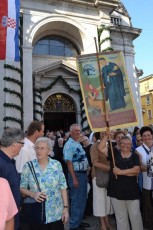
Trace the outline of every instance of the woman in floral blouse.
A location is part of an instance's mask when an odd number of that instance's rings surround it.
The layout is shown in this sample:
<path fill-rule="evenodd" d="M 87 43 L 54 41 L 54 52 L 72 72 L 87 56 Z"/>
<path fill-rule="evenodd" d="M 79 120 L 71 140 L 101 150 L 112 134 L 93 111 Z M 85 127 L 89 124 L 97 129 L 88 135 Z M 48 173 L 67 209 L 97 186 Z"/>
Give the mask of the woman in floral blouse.
<path fill-rule="evenodd" d="M 28 163 L 25 164 L 21 175 L 21 179 L 20 188 L 22 195 L 27 196 L 34 198 L 37 202 L 46 201 L 45 203 L 46 223 L 43 225 L 35 224 L 31 224 L 26 226 L 26 230 L 53 230 L 57 229 L 64 230 L 64 225 L 68 220 L 69 215 L 68 212 L 68 201 L 66 188 L 67 188 L 65 177 L 62 170 L 61 164 L 57 161 L 50 158 L 49 155 L 52 149 L 52 145 L 50 139 L 46 137 L 38 138 L 35 144 L 35 148 L 37 159 L 32 161 L 38 181 L 42 192 L 39 192 L 36 184 L 32 174 L 28 165 Z"/>

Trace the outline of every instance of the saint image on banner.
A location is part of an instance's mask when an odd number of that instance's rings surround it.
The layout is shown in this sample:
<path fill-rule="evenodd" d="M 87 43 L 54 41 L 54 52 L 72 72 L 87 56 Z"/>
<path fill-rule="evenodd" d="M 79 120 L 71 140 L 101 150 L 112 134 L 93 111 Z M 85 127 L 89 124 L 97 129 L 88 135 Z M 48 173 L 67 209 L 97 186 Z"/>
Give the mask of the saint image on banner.
<path fill-rule="evenodd" d="M 110 62 L 107 63 L 106 59 L 102 58 L 100 59 L 100 63 L 102 67 L 102 81 L 104 85 L 104 89 L 105 97 L 106 100 L 109 100 L 110 106 L 110 111 L 117 110 L 115 109 L 125 108 L 126 105 L 124 97 L 126 94 L 124 86 L 124 82 L 123 75 L 118 65 L 114 63 Z"/>
<path fill-rule="evenodd" d="M 97 132 L 105 130 L 107 126 L 106 117 L 106 111 L 108 116 L 109 126 L 114 129 L 131 126 L 136 126 L 138 123 L 137 115 L 133 98 L 129 81 L 126 71 L 124 61 L 123 55 L 121 51 L 113 51 L 115 52 L 103 53 L 98 53 L 99 61 L 99 66 L 98 63 L 97 54 L 80 55 L 77 59 L 77 64 L 81 89 L 82 94 L 85 107 L 85 110 L 89 125 L 92 131 Z M 98 69 L 100 65 L 100 70 Z"/>

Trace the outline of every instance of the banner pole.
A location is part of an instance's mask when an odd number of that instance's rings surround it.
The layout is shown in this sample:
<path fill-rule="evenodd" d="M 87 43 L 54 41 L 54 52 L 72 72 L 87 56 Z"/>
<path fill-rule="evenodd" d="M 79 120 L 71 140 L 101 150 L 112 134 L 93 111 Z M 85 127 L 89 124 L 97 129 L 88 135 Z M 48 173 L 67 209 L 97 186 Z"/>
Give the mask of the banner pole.
<path fill-rule="evenodd" d="M 94 37 L 96 49 L 96 53 L 98 65 L 99 72 L 101 85 L 103 98 L 104 100 L 104 112 L 106 124 L 106 125 L 109 129 L 109 123 L 107 110 L 106 103 L 106 99 L 104 91 L 104 87 L 105 89 L 102 78 L 102 73 L 100 67 L 99 56 L 97 44 L 96 39 L 96 37 Z"/>
<path fill-rule="evenodd" d="M 99 54 L 97 44 L 96 37 L 94 37 L 95 44 L 96 48 L 96 53 L 98 65 L 99 72 L 101 85 L 103 98 L 104 100 L 104 113 L 105 117 L 106 125 L 109 131 L 110 131 L 109 121 L 108 117 L 108 113 L 106 105 L 106 99 L 104 91 L 104 87 L 105 88 L 103 83 L 102 76 L 102 72 L 100 68 Z M 110 142 L 111 154 L 112 154 L 113 166 L 116 167 L 115 164 L 114 152 L 113 149 L 111 140 L 109 137 Z M 117 180 L 117 175 L 116 178 Z"/>

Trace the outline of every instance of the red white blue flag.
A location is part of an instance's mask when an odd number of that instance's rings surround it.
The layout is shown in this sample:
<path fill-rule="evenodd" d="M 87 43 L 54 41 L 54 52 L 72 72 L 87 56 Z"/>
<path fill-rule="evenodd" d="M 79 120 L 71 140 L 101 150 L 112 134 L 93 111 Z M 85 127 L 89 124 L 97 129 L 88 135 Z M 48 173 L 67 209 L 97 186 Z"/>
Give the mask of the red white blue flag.
<path fill-rule="evenodd" d="M 19 18 L 20 4 L 20 0 L 0 0 L 0 60 L 4 60 L 19 61 Z"/>

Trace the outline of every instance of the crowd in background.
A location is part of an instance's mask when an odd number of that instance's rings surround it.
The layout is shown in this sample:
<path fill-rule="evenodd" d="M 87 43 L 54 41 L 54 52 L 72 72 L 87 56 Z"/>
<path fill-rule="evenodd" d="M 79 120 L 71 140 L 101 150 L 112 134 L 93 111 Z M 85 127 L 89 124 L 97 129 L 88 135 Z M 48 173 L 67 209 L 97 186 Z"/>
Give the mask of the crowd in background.
<path fill-rule="evenodd" d="M 43 230 L 64 229 L 64 224 L 69 220 L 70 230 L 83 230 L 91 226 L 87 223 L 83 221 L 84 217 L 93 215 L 99 217 L 101 225 L 101 230 L 107 230 L 112 228 L 109 222 L 109 215 L 114 215 L 116 220 L 117 230 L 142 230 L 143 226 L 151 230 L 153 225 L 153 132 L 151 127 L 145 126 L 141 128 L 135 127 L 133 132 L 129 132 L 127 128 L 123 129 L 113 130 L 108 129 L 104 132 L 98 133 L 91 132 L 87 130 L 83 132 L 78 124 L 71 125 L 70 130 L 64 132 L 62 129 L 57 131 L 45 130 L 44 123 L 37 121 L 33 121 L 29 125 L 25 135 L 21 130 L 14 128 L 7 128 L 4 132 L 1 139 L 0 162 L 0 176 L 8 181 L 8 185 L 4 180 L 0 185 L 0 191 L 4 185 L 8 195 L 6 198 L 7 202 L 2 204 L 0 209 L 4 212 L 4 221 L 0 220 L 0 229 L 11 230 L 26 230 L 41 229 Z M 22 221 L 19 215 L 25 197 L 29 197 L 37 202 L 45 202 L 45 223 L 33 223 Z M 107 187 L 101 187 L 97 185 L 98 170 L 102 171 L 109 175 L 109 179 Z M 39 186 L 36 183 L 28 163 L 31 162 L 39 182 Z M 13 195 L 12 197 L 10 191 L 10 187 Z"/>

